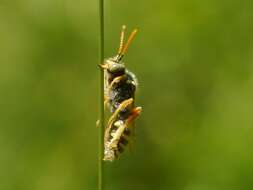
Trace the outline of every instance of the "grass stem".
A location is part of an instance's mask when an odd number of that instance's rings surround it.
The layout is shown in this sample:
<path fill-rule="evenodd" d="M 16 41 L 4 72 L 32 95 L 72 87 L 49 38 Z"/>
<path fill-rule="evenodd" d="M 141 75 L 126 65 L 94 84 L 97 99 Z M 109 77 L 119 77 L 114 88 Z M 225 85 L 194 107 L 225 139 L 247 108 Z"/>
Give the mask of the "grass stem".
<path fill-rule="evenodd" d="M 104 70 L 102 69 L 100 69 L 100 119 L 98 143 L 99 145 L 98 150 L 99 148 L 98 155 L 98 190 L 104 190 L 104 164 L 103 160 L 104 152 L 104 122 L 105 124 L 104 117 Z M 104 60 L 104 0 L 99 0 L 99 64 L 102 64 Z"/>

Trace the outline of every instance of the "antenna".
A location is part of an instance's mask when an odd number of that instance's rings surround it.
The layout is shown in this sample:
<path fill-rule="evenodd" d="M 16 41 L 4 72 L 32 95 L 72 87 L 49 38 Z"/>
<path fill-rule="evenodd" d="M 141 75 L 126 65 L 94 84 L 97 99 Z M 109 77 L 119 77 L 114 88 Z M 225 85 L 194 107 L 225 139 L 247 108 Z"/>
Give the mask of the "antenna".
<path fill-rule="evenodd" d="M 130 36 L 127 41 L 127 42 L 124 47 L 121 53 L 122 56 L 125 54 L 128 48 L 131 43 L 137 32 L 137 29 L 136 29 L 134 30 L 133 30 L 131 34 L 130 35 Z"/>
<path fill-rule="evenodd" d="M 121 54 L 123 47 L 125 32 L 126 27 L 124 24 L 122 27 L 120 38 L 120 43 L 118 53 L 118 55 Z"/>

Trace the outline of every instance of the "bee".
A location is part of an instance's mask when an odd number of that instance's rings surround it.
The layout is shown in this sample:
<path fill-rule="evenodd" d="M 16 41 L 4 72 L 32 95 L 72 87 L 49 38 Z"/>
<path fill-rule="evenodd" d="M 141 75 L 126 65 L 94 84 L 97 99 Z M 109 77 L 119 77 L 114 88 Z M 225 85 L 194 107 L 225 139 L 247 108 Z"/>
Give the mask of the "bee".
<path fill-rule="evenodd" d="M 122 60 L 129 46 L 137 33 L 136 29 L 131 33 L 125 45 L 124 46 L 124 41 L 125 31 L 126 27 L 123 24 L 120 39 L 120 44 L 119 49 L 117 55 L 111 58 L 105 59 L 104 63 L 99 66 L 105 70 L 104 75 L 104 88 L 105 104 L 108 108 L 112 115 L 109 119 L 105 132 L 104 141 L 104 160 L 108 161 L 112 161 L 119 157 L 119 156 L 124 150 L 133 135 L 133 128 L 131 124 L 140 114 L 143 108 L 134 106 L 135 93 L 138 83 L 136 76 L 126 68 Z"/>

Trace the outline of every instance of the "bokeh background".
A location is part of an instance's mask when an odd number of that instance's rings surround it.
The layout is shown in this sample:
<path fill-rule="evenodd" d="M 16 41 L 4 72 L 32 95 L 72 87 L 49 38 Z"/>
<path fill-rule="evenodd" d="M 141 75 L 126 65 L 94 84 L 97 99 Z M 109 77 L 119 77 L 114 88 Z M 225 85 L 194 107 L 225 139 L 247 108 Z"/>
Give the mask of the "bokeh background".
<path fill-rule="evenodd" d="M 140 31 L 124 59 L 129 69 L 135 72 L 139 79 L 139 89 L 137 93 L 137 104 L 143 106 L 143 113 L 136 123 L 136 142 L 132 152 L 127 152 L 116 163 L 106 163 L 106 189 L 111 190 L 173 190 L 253 190 L 253 102 L 252 98 L 253 94 L 253 2 L 249 0 L 207 0 L 147 1 L 143 0 L 127 1 L 105 0 L 105 54 L 108 58 L 117 52 L 121 24 L 127 24 L 129 33 L 136 26 Z M 99 71 L 97 67 L 98 59 L 98 1 L 89 0 L 0 0 L 0 190 L 88 190 L 97 188 L 97 175 L 98 131 L 94 124 L 99 115 Z"/>

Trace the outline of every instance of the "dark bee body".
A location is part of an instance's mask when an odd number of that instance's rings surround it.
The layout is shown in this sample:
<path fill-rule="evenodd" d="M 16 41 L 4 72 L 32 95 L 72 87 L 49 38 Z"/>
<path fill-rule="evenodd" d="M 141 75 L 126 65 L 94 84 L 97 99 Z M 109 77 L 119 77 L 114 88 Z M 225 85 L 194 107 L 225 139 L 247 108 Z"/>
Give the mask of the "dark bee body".
<path fill-rule="evenodd" d="M 105 131 L 104 143 L 105 145 L 104 160 L 112 161 L 118 157 L 120 153 L 124 151 L 125 146 L 127 146 L 132 135 L 132 129 L 130 125 L 136 117 L 138 117 L 141 111 L 141 107 L 134 107 L 134 101 L 135 93 L 137 86 L 137 80 L 134 74 L 126 69 L 124 64 L 121 60 L 128 47 L 130 43 L 137 31 L 135 29 L 130 36 L 126 44 L 123 49 L 124 25 L 123 27 L 121 37 L 120 49 L 117 56 L 105 60 L 104 64 L 100 65 L 105 71 L 104 81 L 105 85 L 104 86 L 105 102 L 107 106 L 112 114 L 108 122 L 108 125 Z"/>
<path fill-rule="evenodd" d="M 108 93 L 109 102 L 108 102 L 110 106 L 110 111 L 113 113 L 123 101 L 128 99 L 130 98 L 134 98 L 135 92 L 137 85 L 137 80 L 136 78 L 130 71 L 126 70 L 124 74 L 121 75 L 122 79 L 119 83 L 113 84 L 110 90 Z M 108 82 L 110 81 L 107 82 L 110 84 L 112 84 Z"/>

